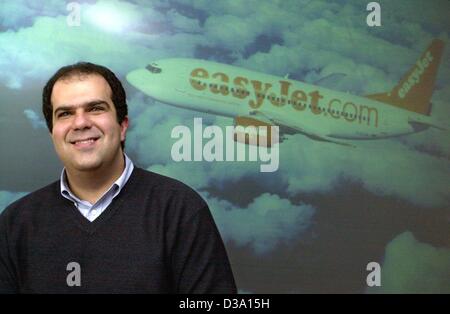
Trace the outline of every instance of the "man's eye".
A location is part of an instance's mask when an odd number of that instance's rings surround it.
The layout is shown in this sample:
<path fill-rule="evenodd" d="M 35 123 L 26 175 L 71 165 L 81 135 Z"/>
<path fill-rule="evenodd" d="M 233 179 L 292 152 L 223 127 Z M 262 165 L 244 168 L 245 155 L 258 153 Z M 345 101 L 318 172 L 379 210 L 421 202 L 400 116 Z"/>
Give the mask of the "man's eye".
<path fill-rule="evenodd" d="M 93 107 L 92 106 L 91 111 L 102 111 L 103 109 L 103 107 L 102 107 L 96 106 L 98 107 Z"/>
<path fill-rule="evenodd" d="M 63 117 L 69 115 L 69 112 L 62 112 L 57 115 L 58 118 Z"/>

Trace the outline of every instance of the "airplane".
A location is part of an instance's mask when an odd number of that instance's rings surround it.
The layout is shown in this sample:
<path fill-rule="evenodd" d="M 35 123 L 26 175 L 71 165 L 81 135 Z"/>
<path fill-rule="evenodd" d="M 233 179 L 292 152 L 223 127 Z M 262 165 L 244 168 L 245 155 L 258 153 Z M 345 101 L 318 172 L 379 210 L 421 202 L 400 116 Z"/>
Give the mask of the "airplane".
<path fill-rule="evenodd" d="M 175 58 L 158 60 L 142 68 L 131 71 L 126 77 L 129 83 L 145 94 L 161 102 L 174 106 L 233 118 L 236 126 L 278 126 L 282 141 L 287 134 L 301 133 L 312 139 L 355 147 L 347 140 L 362 140 L 388 138 L 419 132 L 431 127 L 447 131 L 449 127 L 431 116 L 431 98 L 441 57 L 444 49 L 444 41 L 435 38 L 417 61 L 391 90 L 387 92 L 362 96 L 354 95 L 298 81 L 258 72 L 235 66 L 199 59 Z M 269 141 L 268 146 L 276 143 Z"/>

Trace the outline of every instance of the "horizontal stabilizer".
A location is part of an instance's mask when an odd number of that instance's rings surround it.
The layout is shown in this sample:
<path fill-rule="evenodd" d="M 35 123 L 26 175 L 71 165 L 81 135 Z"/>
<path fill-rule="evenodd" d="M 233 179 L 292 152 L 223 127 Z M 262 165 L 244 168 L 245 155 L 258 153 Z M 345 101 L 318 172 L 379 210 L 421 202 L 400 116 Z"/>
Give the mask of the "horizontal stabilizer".
<path fill-rule="evenodd" d="M 444 131 L 449 131 L 450 127 L 449 126 L 445 126 L 441 123 L 434 121 L 425 121 L 410 119 L 408 122 L 414 129 L 418 131 L 429 128 L 430 127 L 438 129 Z"/>

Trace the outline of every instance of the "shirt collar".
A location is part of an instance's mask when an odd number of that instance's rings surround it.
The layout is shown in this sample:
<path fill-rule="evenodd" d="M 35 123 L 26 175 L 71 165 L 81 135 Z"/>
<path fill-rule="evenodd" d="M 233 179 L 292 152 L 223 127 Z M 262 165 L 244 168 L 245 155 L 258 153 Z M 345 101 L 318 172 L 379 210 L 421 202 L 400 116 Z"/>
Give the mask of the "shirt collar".
<path fill-rule="evenodd" d="M 112 190 L 114 187 L 116 190 L 115 196 L 119 193 L 128 180 L 134 168 L 134 164 L 124 152 L 125 162 L 125 168 L 121 175 L 112 185 L 105 194 Z M 73 201 L 80 202 L 81 200 L 73 194 L 68 186 L 66 179 L 66 171 L 65 166 L 61 172 L 60 181 L 60 190 L 62 195 L 67 198 Z"/>

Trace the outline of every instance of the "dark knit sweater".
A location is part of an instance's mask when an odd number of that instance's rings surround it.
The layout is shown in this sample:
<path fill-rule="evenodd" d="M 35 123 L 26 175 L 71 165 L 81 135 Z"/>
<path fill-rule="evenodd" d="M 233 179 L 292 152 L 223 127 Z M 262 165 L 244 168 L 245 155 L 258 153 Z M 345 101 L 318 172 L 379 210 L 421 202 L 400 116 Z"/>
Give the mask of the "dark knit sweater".
<path fill-rule="evenodd" d="M 0 293 L 235 293 L 236 289 L 231 269 L 224 246 L 207 205 L 199 195 L 187 186 L 177 181 L 136 167 L 121 192 L 97 219 L 91 222 L 81 215 L 73 203 L 61 196 L 59 180 L 9 205 L 0 216 Z M 80 264 L 81 286 L 69 286 L 66 281 L 70 272 L 66 268 L 71 261 Z"/>

